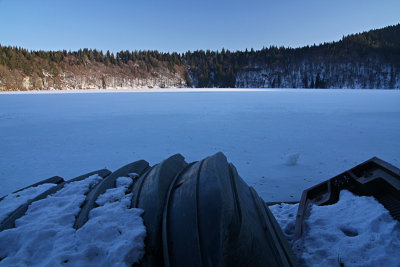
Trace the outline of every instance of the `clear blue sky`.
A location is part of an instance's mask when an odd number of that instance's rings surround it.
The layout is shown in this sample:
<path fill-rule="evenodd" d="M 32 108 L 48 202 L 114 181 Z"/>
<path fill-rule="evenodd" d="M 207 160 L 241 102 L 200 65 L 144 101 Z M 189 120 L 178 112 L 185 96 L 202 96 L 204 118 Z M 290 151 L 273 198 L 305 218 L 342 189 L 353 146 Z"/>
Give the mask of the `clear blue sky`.
<path fill-rule="evenodd" d="M 338 40 L 344 35 L 400 23 L 400 0 L 297 0 L 241 0 L 123 0 L 0 0 L 0 44 L 21 46 L 32 50 L 75 50 L 86 47 L 112 51 L 129 50 L 151 50 L 183 52 L 189 50 L 204 49 L 219 50 L 223 47 L 232 50 L 257 49 L 271 45 L 296 47 L 321 42 Z"/>

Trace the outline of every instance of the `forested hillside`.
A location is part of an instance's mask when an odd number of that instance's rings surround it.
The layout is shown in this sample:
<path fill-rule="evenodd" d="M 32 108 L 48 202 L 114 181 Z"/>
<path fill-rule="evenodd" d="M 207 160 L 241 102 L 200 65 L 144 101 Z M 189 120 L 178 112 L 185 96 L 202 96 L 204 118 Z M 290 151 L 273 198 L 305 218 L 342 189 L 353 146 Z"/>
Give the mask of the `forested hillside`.
<path fill-rule="evenodd" d="M 224 49 L 220 51 L 196 51 L 183 54 L 171 53 L 161 53 L 157 51 L 122 51 L 115 54 L 91 49 L 85 49 L 74 52 L 66 51 L 29 51 L 22 48 L 0 46 L 0 90 L 60 89 L 85 88 L 176 87 L 239 87 L 274 88 L 400 88 L 400 24 L 379 29 L 347 36 L 340 41 L 298 48 L 272 47 L 256 50 L 232 52 Z"/>
<path fill-rule="evenodd" d="M 122 51 L 116 54 L 89 49 L 85 49 L 74 52 L 66 51 L 30 51 L 16 47 L 0 47 L 0 89 L 7 90 L 23 89 L 75 89 L 90 88 L 128 88 L 138 87 L 142 88 L 159 87 L 178 87 L 187 85 L 184 76 L 188 78 L 187 69 L 181 57 L 176 53 L 168 54 L 155 51 Z"/>
<path fill-rule="evenodd" d="M 189 52 L 185 54 L 184 58 L 189 67 L 190 73 L 195 85 L 199 87 L 259 87 L 320 88 L 399 88 L 400 84 L 400 24 L 381 29 L 348 36 L 337 42 L 327 43 L 299 48 L 271 47 L 256 51 L 233 52 L 222 50 L 221 52 L 203 51 Z"/>

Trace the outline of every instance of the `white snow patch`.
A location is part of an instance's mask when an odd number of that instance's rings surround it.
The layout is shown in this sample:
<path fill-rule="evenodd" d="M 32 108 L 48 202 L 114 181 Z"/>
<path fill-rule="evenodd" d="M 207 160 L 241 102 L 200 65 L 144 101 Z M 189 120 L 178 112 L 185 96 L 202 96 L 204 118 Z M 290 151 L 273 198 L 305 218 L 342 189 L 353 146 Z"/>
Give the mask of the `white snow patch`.
<path fill-rule="evenodd" d="M 128 177 L 119 177 L 116 181 L 116 188 L 123 187 L 124 187 L 128 188 L 132 183 L 132 178 Z"/>
<path fill-rule="evenodd" d="M 346 266 L 399 266 L 400 258 L 400 223 L 392 218 L 388 211 L 376 200 L 373 197 L 357 196 L 348 191 L 344 190 L 340 192 L 340 200 L 335 204 L 327 206 L 312 206 L 310 215 L 304 222 L 304 230 L 302 238 L 294 243 L 294 249 L 303 262 L 306 266 L 338 266 L 338 258 Z"/>
<path fill-rule="evenodd" d="M 70 259 L 71 265 L 78 266 L 88 265 L 95 266 L 130 266 L 141 259 L 144 254 L 144 242 L 146 231 L 141 217 L 143 210 L 134 208 L 130 209 L 132 194 L 124 195 L 132 182 L 132 178 L 121 177 L 116 180 L 117 187 L 112 189 L 108 189 L 104 194 L 100 196 L 96 202 L 99 206 L 90 212 L 88 221 L 82 228 L 77 231 L 77 235 L 79 244 L 85 251 L 90 251 L 90 258 L 80 256 L 79 253 L 71 255 Z M 90 259 L 90 263 L 86 262 Z"/>
<path fill-rule="evenodd" d="M 117 180 L 117 188 L 107 190 L 104 194 L 100 196 L 97 202 L 99 206 L 90 212 L 88 222 L 81 228 L 75 231 L 73 224 L 88 191 L 102 179 L 95 175 L 83 180 L 67 184 L 63 189 L 45 199 L 32 203 L 25 216 L 16 221 L 16 228 L 0 232 L 0 258 L 3 258 L 0 265 L 27 266 L 57 266 L 61 265 L 74 266 L 119 266 L 130 265 L 140 259 L 143 254 L 145 231 L 141 217 L 143 211 L 138 209 L 129 209 L 131 194 L 124 195 L 132 180 L 125 177 Z"/>
<path fill-rule="evenodd" d="M 4 199 L 0 201 L 0 222 L 4 220 L 6 217 L 20 206 L 26 203 L 30 200 L 34 198 L 52 187 L 56 185 L 51 183 L 45 183 L 47 184 L 43 184 L 33 187 L 31 187 L 21 191 L 7 195 Z"/>

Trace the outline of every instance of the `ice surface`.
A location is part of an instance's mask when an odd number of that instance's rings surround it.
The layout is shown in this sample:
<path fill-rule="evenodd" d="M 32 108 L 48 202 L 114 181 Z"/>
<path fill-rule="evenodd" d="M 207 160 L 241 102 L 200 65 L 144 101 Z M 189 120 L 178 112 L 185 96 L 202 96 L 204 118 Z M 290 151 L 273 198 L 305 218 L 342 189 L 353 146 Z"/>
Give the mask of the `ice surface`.
<path fill-rule="evenodd" d="M 303 190 L 336 175 L 376 155 L 395 165 L 400 165 L 400 137 L 400 91 L 370 90 L 270 90 L 218 92 L 214 89 L 192 92 L 164 92 L 159 92 L 116 93 L 42 94 L 0 94 L 0 196 L 6 194 L 50 176 L 58 175 L 67 179 L 104 167 L 113 170 L 138 159 L 145 159 L 153 165 L 176 153 L 184 155 L 187 161 L 199 160 L 221 150 L 237 168 L 241 176 L 267 201 L 298 201 Z M 299 153 L 300 157 L 296 165 L 287 166 L 287 155 Z"/>
<path fill-rule="evenodd" d="M 139 209 L 129 209 L 131 194 L 125 195 L 126 190 L 132 182 L 131 178 L 118 178 L 117 183 L 118 187 L 108 190 L 96 201 L 99 206 L 91 211 L 87 223 L 81 228 L 76 231 L 73 227 L 75 217 L 78 213 L 81 205 L 85 199 L 85 193 L 102 179 L 95 175 L 83 180 L 68 184 L 61 190 L 45 199 L 35 202 L 30 206 L 26 214 L 16 221 L 16 228 L 0 232 L 0 266 L 58 266 L 62 265 L 71 266 L 130 266 L 143 256 L 144 250 L 145 229 L 141 216 L 143 211 Z"/>

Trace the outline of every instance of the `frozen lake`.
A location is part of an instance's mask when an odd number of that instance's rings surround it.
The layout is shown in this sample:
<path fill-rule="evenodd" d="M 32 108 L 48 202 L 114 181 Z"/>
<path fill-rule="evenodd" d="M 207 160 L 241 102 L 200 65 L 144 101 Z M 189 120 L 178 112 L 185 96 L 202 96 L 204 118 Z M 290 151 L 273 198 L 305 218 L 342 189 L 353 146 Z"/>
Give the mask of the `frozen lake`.
<path fill-rule="evenodd" d="M 199 160 L 221 150 L 237 168 L 239 173 L 248 184 L 254 187 L 266 201 L 285 201 L 298 200 L 303 190 L 372 157 L 377 156 L 400 167 L 400 91 L 364 90 L 299 90 L 216 91 L 206 90 L 191 92 L 159 92 L 92 93 L 66 94 L 0 94 L 0 196 L 43 179 L 56 175 L 68 179 L 93 170 L 103 168 L 114 170 L 126 164 L 143 158 L 152 164 L 157 163 L 175 153 L 180 153 L 189 161 Z"/>

